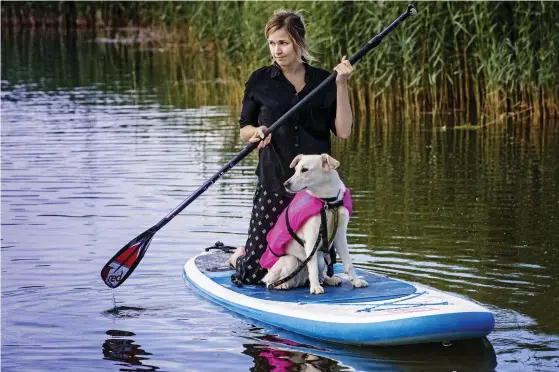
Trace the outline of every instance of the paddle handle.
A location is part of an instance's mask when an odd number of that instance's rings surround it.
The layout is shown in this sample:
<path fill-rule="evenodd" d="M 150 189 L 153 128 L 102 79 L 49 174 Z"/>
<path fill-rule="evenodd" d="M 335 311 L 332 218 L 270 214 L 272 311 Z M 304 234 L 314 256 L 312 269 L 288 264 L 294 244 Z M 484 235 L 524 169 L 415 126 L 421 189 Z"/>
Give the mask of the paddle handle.
<path fill-rule="evenodd" d="M 375 36 L 356 53 L 351 57 L 350 56 L 349 61 L 352 65 L 360 59 L 367 53 L 372 49 L 376 47 L 381 43 L 382 39 L 394 29 L 398 24 L 402 22 L 410 16 L 416 16 L 417 12 L 416 8 L 411 4 L 409 4 L 405 12 L 402 14 L 379 34 Z"/>
<path fill-rule="evenodd" d="M 238 154 L 180 204 L 153 227 L 157 230 L 164 226 L 196 199 L 227 172 L 247 156 L 258 146 L 258 142 L 254 143 L 250 143 Z M 410 4 L 405 12 L 401 15 L 380 33 L 374 37 L 357 52 L 349 58 L 350 63 L 353 65 L 371 50 L 378 46 L 384 37 L 388 34 L 400 23 L 410 16 L 416 16 L 417 12 L 414 6 Z M 334 71 L 322 82 L 307 95 L 283 115 L 263 133 L 265 137 L 272 133 L 289 120 L 299 109 L 310 101 L 321 91 L 335 80 L 337 73 Z"/>

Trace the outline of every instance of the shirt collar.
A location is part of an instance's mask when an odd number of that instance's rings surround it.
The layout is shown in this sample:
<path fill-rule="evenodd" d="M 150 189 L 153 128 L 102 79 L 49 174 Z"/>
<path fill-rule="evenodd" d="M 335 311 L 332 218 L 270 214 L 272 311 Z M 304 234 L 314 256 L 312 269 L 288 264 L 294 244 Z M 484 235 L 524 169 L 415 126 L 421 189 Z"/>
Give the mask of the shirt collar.
<path fill-rule="evenodd" d="M 274 61 L 271 68 L 271 75 L 270 75 L 273 80 L 281 74 L 281 69 L 279 65 Z"/>
<path fill-rule="evenodd" d="M 270 77 L 273 79 L 277 78 L 281 73 L 282 75 L 281 67 L 274 61 L 271 68 Z M 305 83 L 308 83 L 311 77 L 312 71 L 312 69 L 308 63 L 304 58 L 303 60 L 303 64 L 305 68 L 306 72 L 305 73 Z"/>

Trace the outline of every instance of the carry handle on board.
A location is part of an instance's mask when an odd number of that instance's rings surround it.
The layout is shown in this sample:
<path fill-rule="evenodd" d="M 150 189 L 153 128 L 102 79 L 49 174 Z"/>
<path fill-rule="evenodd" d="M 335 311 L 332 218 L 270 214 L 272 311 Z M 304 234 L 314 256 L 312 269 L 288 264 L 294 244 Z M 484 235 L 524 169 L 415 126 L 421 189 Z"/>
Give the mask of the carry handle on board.
<path fill-rule="evenodd" d="M 101 278 L 108 287 L 117 288 L 130 276 L 145 254 L 155 233 L 157 232 L 203 193 L 222 176 L 248 155 L 258 146 L 258 142 L 248 144 L 245 148 L 193 193 L 159 222 L 132 240 L 116 253 L 106 264 L 101 271 Z M 368 52 L 378 46 L 384 37 L 388 34 L 399 24 L 410 16 L 417 16 L 417 11 L 414 6 L 409 4 L 406 11 L 381 32 L 374 37 L 348 60 L 353 65 Z M 273 124 L 264 132 L 264 138 L 284 124 L 303 106 L 313 99 L 318 93 L 335 80 L 337 74 L 335 71 Z"/>

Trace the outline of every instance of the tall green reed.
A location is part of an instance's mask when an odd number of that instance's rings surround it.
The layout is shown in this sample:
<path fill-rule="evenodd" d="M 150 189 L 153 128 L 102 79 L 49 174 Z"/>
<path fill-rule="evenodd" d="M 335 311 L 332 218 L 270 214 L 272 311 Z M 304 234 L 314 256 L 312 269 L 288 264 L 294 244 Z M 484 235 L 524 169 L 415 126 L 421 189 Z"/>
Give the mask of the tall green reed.
<path fill-rule="evenodd" d="M 559 2 L 481 2 L 416 2 L 419 16 L 401 25 L 375 51 L 356 66 L 351 86 L 352 103 L 357 116 L 373 118 L 384 123 L 385 129 L 397 118 L 409 123 L 426 113 L 451 118 L 458 124 L 494 127 L 512 118 L 529 117 L 537 124 L 559 116 L 559 78 L 556 71 L 559 64 Z M 75 12 L 76 23 L 95 27 L 101 32 L 108 26 L 126 27 L 136 33 L 136 41 L 156 47 L 175 50 L 169 69 L 177 69 L 177 81 L 181 94 L 194 94 L 202 96 L 215 93 L 209 86 L 193 88 L 187 83 L 193 80 L 210 80 L 210 74 L 224 82 L 222 96 L 229 105 L 238 110 L 245 82 L 252 70 L 271 62 L 262 30 L 267 20 L 278 7 L 301 10 L 306 19 L 311 50 L 318 59 L 313 63 L 331 70 L 343 55 L 350 55 L 401 13 L 407 4 L 403 2 L 261 2 L 93 2 L 76 3 L 72 9 L 64 2 L 30 3 L 2 2 L 2 24 L 25 24 L 31 17 L 37 26 L 54 19 L 63 24 L 73 17 L 59 18 L 62 13 Z M 201 66 L 201 71 L 192 73 L 192 64 Z"/>

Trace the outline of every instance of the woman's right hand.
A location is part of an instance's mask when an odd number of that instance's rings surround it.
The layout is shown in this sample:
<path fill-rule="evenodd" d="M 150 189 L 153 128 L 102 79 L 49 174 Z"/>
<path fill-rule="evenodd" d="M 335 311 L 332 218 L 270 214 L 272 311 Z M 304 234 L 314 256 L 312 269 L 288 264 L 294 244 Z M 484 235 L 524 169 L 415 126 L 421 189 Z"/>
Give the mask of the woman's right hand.
<path fill-rule="evenodd" d="M 264 140 L 264 131 L 268 128 L 265 126 L 262 126 L 255 128 L 255 131 L 251 138 L 249 138 L 248 142 L 253 143 L 260 142 L 258 146 L 257 145 L 257 149 L 261 149 L 268 145 L 270 143 L 271 139 L 271 134 L 267 135 L 267 136 Z"/>

